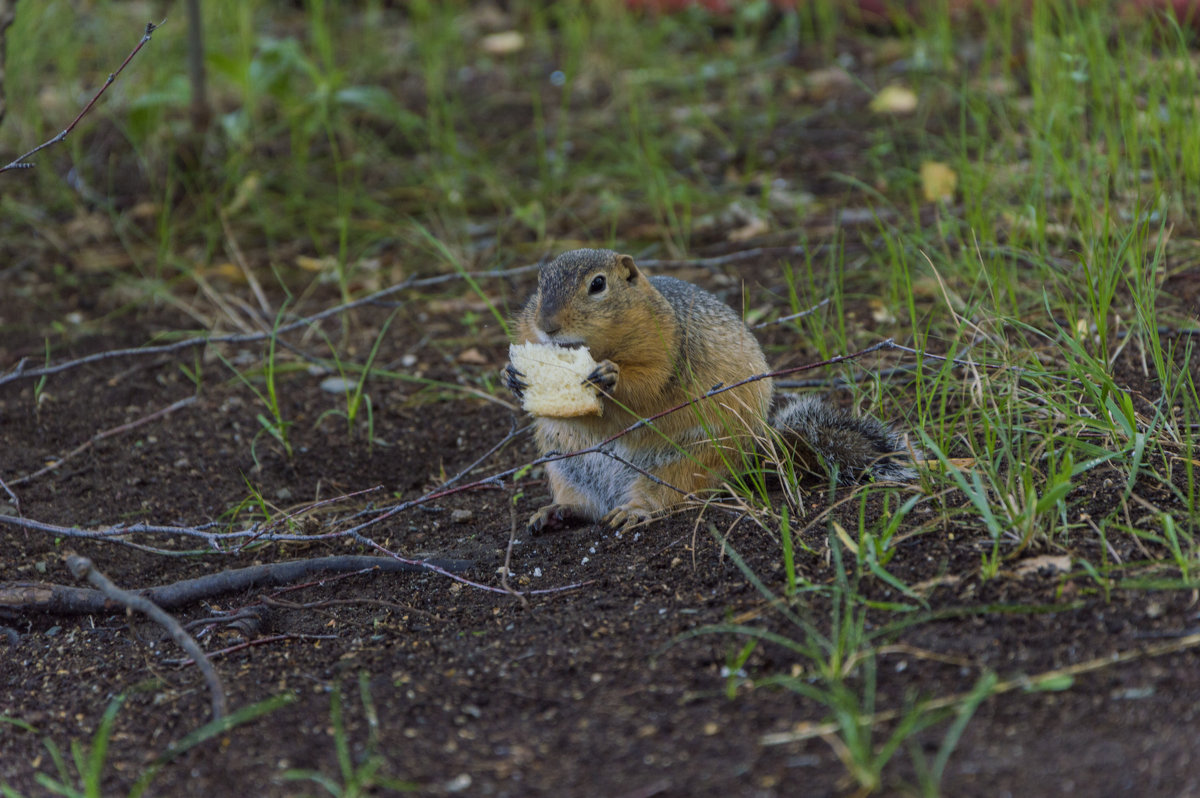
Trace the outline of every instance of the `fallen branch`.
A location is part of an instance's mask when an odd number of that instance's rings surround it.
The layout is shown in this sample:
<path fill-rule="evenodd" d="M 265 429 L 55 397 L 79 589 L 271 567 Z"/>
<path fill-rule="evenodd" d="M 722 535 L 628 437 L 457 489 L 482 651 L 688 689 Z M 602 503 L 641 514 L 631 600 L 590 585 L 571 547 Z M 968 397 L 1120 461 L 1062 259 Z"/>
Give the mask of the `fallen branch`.
<path fill-rule="evenodd" d="M 427 570 L 441 572 L 460 572 L 471 568 L 471 562 L 460 560 L 413 560 L 352 555 L 327 557 L 259 565 L 229 570 L 130 593 L 163 608 L 175 608 L 218 595 L 260 587 L 286 585 L 317 573 L 371 570 L 376 569 L 382 572 L 413 572 Z M 0 612 L 7 614 L 38 612 L 58 614 L 83 614 L 111 612 L 124 602 L 114 603 L 113 597 L 101 591 L 48 583 L 0 583 Z"/>
<path fill-rule="evenodd" d="M 144 596 L 121 589 L 96 568 L 90 559 L 73 553 L 65 556 L 65 562 L 75 578 L 87 581 L 106 597 L 124 606 L 131 611 L 136 610 L 146 615 L 168 630 L 172 638 L 196 663 L 208 684 L 211 696 L 213 720 L 219 720 L 227 714 L 227 700 L 218 674 L 195 639 L 185 631 L 177 620 Z"/>
<path fill-rule="evenodd" d="M 93 107 L 102 95 L 145 44 L 149 42 L 154 31 L 165 23 L 165 19 L 157 25 L 147 22 L 143 37 L 116 70 L 110 74 L 105 82 L 69 125 L 55 136 L 4 166 L 0 168 L 0 173 L 10 170 L 34 168 L 35 164 L 24 162 L 30 157 L 44 149 L 64 140 L 82 119 Z"/>

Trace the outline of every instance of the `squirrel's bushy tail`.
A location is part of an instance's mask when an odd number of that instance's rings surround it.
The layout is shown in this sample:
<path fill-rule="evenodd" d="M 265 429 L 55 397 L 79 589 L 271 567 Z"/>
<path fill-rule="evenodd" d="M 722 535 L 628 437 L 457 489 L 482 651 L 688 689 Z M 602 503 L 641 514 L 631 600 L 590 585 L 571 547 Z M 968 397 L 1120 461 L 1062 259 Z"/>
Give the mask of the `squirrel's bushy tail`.
<path fill-rule="evenodd" d="M 857 416 L 811 395 L 789 395 L 783 398 L 771 415 L 771 423 L 800 468 L 820 473 L 822 459 L 827 467 L 837 466 L 840 480 L 845 483 L 855 482 L 867 474 L 886 480 L 913 481 L 917 473 L 910 467 L 912 456 L 920 456 L 919 451 L 910 448 L 904 437 L 888 426 L 869 416 Z"/>

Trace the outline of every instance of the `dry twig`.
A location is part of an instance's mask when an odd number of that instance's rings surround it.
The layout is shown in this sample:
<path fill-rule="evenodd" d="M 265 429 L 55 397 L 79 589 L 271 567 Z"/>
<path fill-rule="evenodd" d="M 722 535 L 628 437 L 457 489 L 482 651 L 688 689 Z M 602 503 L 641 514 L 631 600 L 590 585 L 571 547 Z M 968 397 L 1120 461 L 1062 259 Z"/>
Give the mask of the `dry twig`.
<path fill-rule="evenodd" d="M 91 363 L 118 358 L 174 353 L 210 344 L 231 343 L 250 343 L 311 326 L 327 318 L 362 306 L 380 304 L 384 298 L 412 288 L 421 288 L 459 280 L 504 279 L 540 270 L 543 263 L 537 263 L 509 269 L 471 272 L 455 272 L 423 278 L 410 278 L 355 300 L 332 307 L 311 316 L 301 318 L 270 331 L 189 338 L 169 344 L 107 351 L 41 367 L 27 368 L 29 358 L 23 358 L 8 372 L 0 376 L 0 386 L 18 379 L 51 375 Z M 687 260 L 642 260 L 641 265 L 652 268 L 679 268 L 701 266 L 711 267 L 762 256 L 775 255 L 802 254 L 811 251 L 807 246 L 769 247 L 751 249 L 716 257 Z"/>
<path fill-rule="evenodd" d="M 221 649 L 210 652 L 209 657 L 216 658 L 252 647 L 290 640 L 333 640 L 338 639 L 338 635 L 323 635 L 290 633 L 266 637 L 261 637 L 249 640 Z M 164 660 L 164 664 L 186 666 L 198 663 L 193 659 L 185 660 Z"/>
<path fill-rule="evenodd" d="M 509 497 L 510 532 L 504 562 L 501 569 L 501 586 L 509 593 L 519 599 L 523 607 L 528 608 L 529 604 L 528 599 L 518 591 L 512 588 L 509 582 L 511 574 L 511 561 L 513 549 L 517 539 L 518 531 L 520 527 L 518 515 L 516 511 L 516 494 Z"/>
<path fill-rule="evenodd" d="M 198 665 L 210 689 L 213 719 L 217 720 L 227 715 L 227 700 L 218 674 L 195 639 L 187 633 L 176 619 L 144 596 L 121 589 L 96 568 L 89 558 L 72 553 L 67 555 L 65 559 L 67 566 L 75 578 L 87 581 L 107 597 L 124 606 L 130 611 L 136 610 L 146 615 L 168 630 L 172 638 Z"/>
<path fill-rule="evenodd" d="M 20 514 L 20 503 L 19 499 L 9 486 L 1 477 L 0 479 L 0 486 L 13 502 L 13 506 L 17 513 Z"/>
<path fill-rule="evenodd" d="M 4 119 L 6 108 L 6 103 L 4 86 L 5 82 L 5 71 L 7 30 L 15 20 L 16 0 L 0 0 L 0 123 Z"/>
<path fill-rule="evenodd" d="M 145 44 L 149 42 L 154 31 L 165 23 L 165 19 L 157 25 L 147 22 L 143 37 L 116 70 L 110 74 L 105 82 L 69 125 L 57 135 L 0 168 L 0 173 L 10 170 L 34 168 L 35 164 L 24 162 L 30 157 L 44 149 L 64 140 L 82 119 L 93 107 L 102 95 Z"/>

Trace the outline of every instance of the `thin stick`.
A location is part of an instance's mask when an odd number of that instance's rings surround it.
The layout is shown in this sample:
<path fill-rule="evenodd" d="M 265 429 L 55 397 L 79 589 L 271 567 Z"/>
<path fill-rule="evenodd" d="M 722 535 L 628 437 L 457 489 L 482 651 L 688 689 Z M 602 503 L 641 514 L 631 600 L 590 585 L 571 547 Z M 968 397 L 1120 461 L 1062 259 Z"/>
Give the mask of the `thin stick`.
<path fill-rule="evenodd" d="M 652 268 L 711 267 L 727 265 L 734 262 L 772 255 L 782 256 L 791 255 L 814 255 L 833 250 L 833 245 L 825 244 L 814 246 L 800 245 L 760 247 L 735 252 L 720 256 L 680 260 L 639 259 L 638 266 Z"/>
<path fill-rule="evenodd" d="M 262 527 L 260 532 L 249 538 L 235 549 L 235 553 L 240 551 L 252 543 L 264 534 L 269 534 L 271 529 L 281 526 L 293 518 L 303 513 L 310 512 L 322 506 L 346 500 L 352 497 L 381 490 L 383 486 L 379 485 L 374 487 L 322 500 L 304 504 L 297 509 L 280 518 L 274 520 Z"/>
<path fill-rule="evenodd" d="M 290 633 L 268 637 L 262 637 L 249 640 L 221 649 L 211 652 L 210 656 L 214 658 L 219 657 L 255 646 L 290 640 L 333 640 L 338 639 L 338 635 L 322 635 Z M 176 665 L 185 667 L 192 664 L 200 664 L 194 657 L 189 660 L 164 660 L 164 664 Z"/>
<path fill-rule="evenodd" d="M 175 618 L 144 597 L 119 588 L 93 565 L 91 560 L 86 557 L 71 553 L 65 559 L 68 568 L 76 579 L 85 580 L 107 596 L 123 605 L 128 609 L 141 612 L 168 630 L 172 638 L 198 665 L 210 689 L 212 705 L 213 719 L 217 720 L 227 715 L 227 700 L 218 674 L 198 643 L 179 623 Z"/>
<path fill-rule="evenodd" d="M 1007 364 L 993 364 L 965 359 L 951 358 L 933 354 L 917 349 L 893 343 L 890 348 L 916 355 L 919 358 L 937 360 L 965 367 L 980 368 L 998 371 L 1008 371 L 1018 374 L 1036 376 L 1063 382 L 1079 383 L 1079 379 L 1063 377 Z"/>
<path fill-rule="evenodd" d="M 693 495 L 688 492 L 666 481 L 610 450 L 600 450 L 595 453 L 609 458 L 633 470 L 642 476 L 659 485 L 674 491 L 682 496 L 686 498 Z"/>
<path fill-rule="evenodd" d="M 93 107 L 102 95 L 145 44 L 149 42 L 153 32 L 165 22 L 165 17 L 158 25 L 147 23 L 143 37 L 120 65 L 115 72 L 109 74 L 105 82 L 72 122 L 62 131 L 54 137 L 38 146 L 6 165 L 0 168 L 0 172 L 16 169 L 24 169 L 33 168 L 36 164 L 23 162 L 38 152 L 52 145 L 63 141 L 82 119 Z"/>
<path fill-rule="evenodd" d="M 21 512 L 19 499 L 9 486 L 1 477 L 0 479 L 0 485 L 10 498 L 18 514 Z"/>
<path fill-rule="evenodd" d="M 516 508 L 516 497 L 515 492 L 509 499 L 510 533 L 501 575 L 501 586 L 508 592 L 519 599 L 523 607 L 528 608 L 530 603 L 525 596 L 511 587 L 509 583 L 509 578 L 511 574 L 511 558 L 520 525 Z"/>
<path fill-rule="evenodd" d="M 378 599 L 366 598 L 333 599 L 304 603 L 293 602 L 264 595 L 261 599 L 263 605 L 299 610 L 318 609 L 342 605 L 353 605 L 376 606 L 427 617 L 433 621 L 445 623 L 445 619 L 431 612 L 395 602 Z"/>
<path fill-rule="evenodd" d="M 16 379 L 49 375 L 91 363 L 117 358 L 176 352 L 210 344 L 225 343 L 249 343 L 259 341 L 303 327 L 309 326 L 328 317 L 369 303 L 382 296 L 390 295 L 420 284 L 421 281 L 409 279 L 362 298 L 327 309 L 312 316 L 302 318 L 271 331 L 190 338 L 170 344 L 106 351 L 48 366 L 31 369 L 24 368 L 29 358 L 23 358 L 14 369 L 0 377 L 0 386 Z"/>
<path fill-rule="evenodd" d="M 504 270 L 450 273 L 423 278 L 411 278 L 358 299 L 332 307 L 311 316 L 300 318 L 273 331 L 190 338 L 170 344 L 99 352 L 83 357 L 37 368 L 26 368 L 29 358 L 22 358 L 12 370 L 0 376 L 0 386 L 18 379 L 50 375 L 91 363 L 115 358 L 132 357 L 177 352 L 209 344 L 228 343 L 248 343 L 268 339 L 272 334 L 280 335 L 361 306 L 379 304 L 381 299 L 412 288 L 421 288 L 464 279 L 504 279 L 540 270 L 542 262 Z M 657 268 L 679 268 L 699 266 L 715 266 L 771 254 L 795 254 L 809 252 L 810 248 L 798 246 L 794 247 L 769 247 L 752 249 L 717 257 L 675 261 L 659 260 L 643 260 L 642 265 Z"/>
<path fill-rule="evenodd" d="M 149 415 L 131 422 L 98 433 L 57 460 L 35 472 L 26 475 L 12 481 L 11 485 L 20 485 L 31 481 L 62 466 L 66 462 L 75 457 L 100 441 L 112 436 L 129 431 L 149 422 L 170 414 L 177 410 L 195 403 L 197 399 L 193 396 L 178 401 Z"/>
<path fill-rule="evenodd" d="M 770 325 L 790 321 L 810 315 L 829 303 L 831 299 L 825 298 L 815 305 L 803 311 L 764 322 L 755 325 L 750 329 L 757 330 Z"/>

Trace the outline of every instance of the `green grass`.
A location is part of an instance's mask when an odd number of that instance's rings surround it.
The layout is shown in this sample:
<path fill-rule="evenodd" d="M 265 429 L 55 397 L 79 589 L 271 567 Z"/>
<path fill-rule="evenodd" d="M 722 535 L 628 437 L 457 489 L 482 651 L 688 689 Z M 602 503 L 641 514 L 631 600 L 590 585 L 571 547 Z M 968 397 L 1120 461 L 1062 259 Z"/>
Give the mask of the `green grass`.
<path fill-rule="evenodd" d="M 35 774 L 35 781 L 48 794 L 65 796 L 69 798 L 99 798 L 104 794 L 103 785 L 108 767 L 109 745 L 119 713 L 127 697 L 119 694 L 108 703 L 90 740 L 72 739 L 69 744 L 70 760 L 65 756 L 60 746 L 48 736 L 42 740 L 54 767 L 54 773 L 40 771 Z M 176 758 L 195 747 L 292 702 L 294 697 L 285 694 L 243 707 L 221 719 L 210 721 L 170 745 L 143 767 L 137 779 L 126 794 L 130 798 L 137 798 L 147 791 L 163 769 Z M 1 719 L 20 728 L 27 733 L 37 733 L 33 726 L 20 720 L 5 717 Z M 0 781 L 0 793 L 7 798 L 21 798 L 22 793 Z"/>
<path fill-rule="evenodd" d="M 365 753 L 357 762 L 352 754 L 350 737 L 345 726 L 342 687 L 337 685 L 331 690 L 330 713 L 338 770 L 337 777 L 332 777 L 318 770 L 296 769 L 286 771 L 282 777 L 288 781 L 306 781 L 314 783 L 336 798 L 356 798 L 360 796 L 376 794 L 381 790 L 391 792 L 404 792 L 417 789 L 417 785 L 388 776 L 380 772 L 387 767 L 387 759 L 380 750 L 379 735 L 380 722 L 369 687 L 370 678 L 366 672 L 360 672 L 358 679 L 359 696 L 368 725 L 368 740 Z"/>
<path fill-rule="evenodd" d="M 330 285 L 342 300 L 411 274 L 521 264 L 570 245 L 610 245 L 645 256 L 686 256 L 705 233 L 703 223 L 739 202 L 794 243 L 831 249 L 784 262 L 775 315 L 795 313 L 828 298 L 828 307 L 788 325 L 797 345 L 824 358 L 888 337 L 977 366 L 932 361 L 908 383 L 875 378 L 854 384 L 854 402 L 917 432 L 932 460 L 915 495 L 872 486 L 845 504 L 822 542 L 803 538 L 796 480 L 788 480 L 789 513 L 781 518 L 757 481 L 743 482 L 744 497 L 782 522 L 780 602 L 788 607 L 813 594 L 798 563 L 831 546 L 848 558 L 834 615 L 797 624 L 792 644 L 820 668 L 820 689 L 770 674 L 750 678 L 803 692 L 838 717 L 845 767 L 865 790 L 880 787 L 883 768 L 927 718 L 913 704 L 910 725 L 881 740 L 862 724 L 874 711 L 871 668 L 877 640 L 861 634 L 866 612 L 893 619 L 922 610 L 921 600 L 893 575 L 898 540 L 947 527 L 974 543 L 980 579 L 992 579 L 1029 551 L 1067 551 L 1101 596 L 1151 585 L 1193 590 L 1200 570 L 1195 469 L 1200 402 L 1190 361 L 1196 320 L 1164 293 L 1164 282 L 1195 265 L 1196 207 L 1200 206 L 1200 82 L 1192 61 L 1193 34 L 1157 17 L 1118 23 L 1106 4 L 1034 3 L 1028 18 L 1008 2 L 986 10 L 968 58 L 947 18 L 903 19 L 889 41 L 868 37 L 830 1 L 775 19 L 764 3 L 747 3 L 718 31 L 702 12 L 642 18 L 611 2 L 511 3 L 512 25 L 526 35 L 522 51 L 490 54 L 467 3 L 339 4 L 315 0 L 290 17 L 263 0 L 204 2 L 214 122 L 201 147 L 202 169 L 175 155 L 189 140 L 183 18 L 168 20 L 67 144 L 43 153 L 36 170 L 5 175 L 0 210 L 6 235 L 36 235 L 45 221 L 79 214 L 79 200 L 57 167 L 72 163 L 104 195 L 123 169 L 141 166 L 151 212 L 138 222 L 114 207 L 98 209 L 132 264 L 103 278 L 131 298 L 120 313 L 188 303 L 225 259 L 230 230 L 252 252 L 252 267 L 270 291 L 306 299 Z M 130 4 L 99 0 L 84 17 L 68 3 L 22 4 L 9 38 L 8 113 L 0 144 L 15 152 L 55 134 L 134 44 L 146 20 L 131 18 Z M 386 328 L 355 360 L 335 335 L 326 339 L 347 389 L 336 413 L 353 432 L 365 409 L 368 441 L 374 438 L 369 382 L 418 378 L 374 364 Z M 260 403 L 262 432 L 292 456 L 281 384 L 301 366 L 271 340 L 257 365 L 237 374 Z M 891 48 L 894 59 L 876 68 L 846 58 L 854 79 L 833 98 L 814 97 L 811 70 L 776 56 L 793 43 L 828 67 L 850 42 L 869 53 Z M 489 310 L 466 319 L 473 341 L 498 345 L 517 298 L 503 284 L 471 281 Z M 863 108 L 871 93 L 894 81 L 912 87 L 920 102 L 912 115 L 872 115 Z M 945 753 L 914 767 L 931 795 L 979 695 L 946 721 Z M 928 160 L 948 164 L 959 178 L 954 201 L 924 200 L 919 168 Z M 827 166 L 797 162 L 821 136 L 832 152 L 844 137 L 860 150 Z M 1110 546 L 1137 540 L 1151 559 L 1113 563 Z M 101 163 L 88 145 L 103 125 L 121 144 Z M 902 598 L 868 606 L 862 584 L 891 586 Z M 732 648 L 730 673 L 753 665 L 754 646 Z M 1135 391 L 1114 376 L 1136 368 L 1152 392 Z M 1088 479 L 1115 496 L 1094 513 Z M 68 334 L 59 328 L 46 338 L 48 353 Z M 199 357 L 187 370 L 199 388 L 203 379 Z M 363 773 L 342 767 L 346 789 Z M 768 354 L 782 360 L 794 347 L 783 343 Z M 79 277 L 59 269 L 63 290 Z"/>

